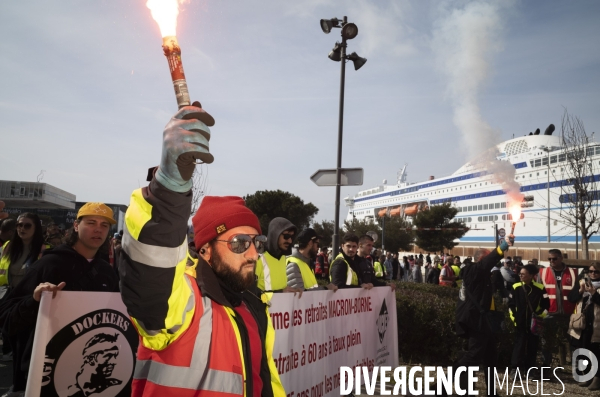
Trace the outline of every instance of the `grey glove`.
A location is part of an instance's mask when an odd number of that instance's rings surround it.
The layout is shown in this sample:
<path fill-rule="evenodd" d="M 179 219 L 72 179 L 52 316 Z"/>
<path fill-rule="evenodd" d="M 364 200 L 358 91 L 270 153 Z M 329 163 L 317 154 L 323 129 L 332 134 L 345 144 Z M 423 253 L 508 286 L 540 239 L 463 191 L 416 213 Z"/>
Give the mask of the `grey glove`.
<path fill-rule="evenodd" d="M 214 125 L 214 119 L 200 107 L 199 102 L 194 102 L 193 106 L 186 106 L 180 109 L 167 124 L 163 133 L 163 144 L 161 162 L 155 176 L 158 182 L 170 190 L 177 192 L 188 192 L 192 186 L 191 179 L 197 159 L 205 163 L 213 163 L 214 157 L 209 152 L 210 129 L 208 127 Z"/>

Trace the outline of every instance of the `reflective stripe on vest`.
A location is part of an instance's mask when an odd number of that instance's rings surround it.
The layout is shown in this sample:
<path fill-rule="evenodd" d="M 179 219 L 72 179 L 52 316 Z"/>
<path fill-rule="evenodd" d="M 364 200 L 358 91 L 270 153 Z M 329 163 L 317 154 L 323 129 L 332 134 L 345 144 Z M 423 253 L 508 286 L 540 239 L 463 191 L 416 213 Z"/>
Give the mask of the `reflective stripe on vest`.
<path fill-rule="evenodd" d="M 211 344 L 213 337 L 219 337 L 213 334 L 213 302 L 207 297 L 202 296 L 201 301 L 203 312 L 198 322 L 198 331 L 195 338 L 189 366 L 174 365 L 152 360 L 137 360 L 134 372 L 134 385 L 132 396 L 145 395 L 144 390 L 150 386 L 143 386 L 138 394 L 135 383 L 144 382 L 150 382 L 156 385 L 168 388 L 181 388 L 196 391 L 216 392 L 244 396 L 244 381 L 243 374 L 209 368 Z M 237 339 L 238 329 L 234 327 Z M 178 393 L 174 390 L 173 395 Z M 195 293 L 200 293 L 196 289 Z M 196 310 L 201 310 L 197 306 Z"/>
<path fill-rule="evenodd" d="M 304 287 L 304 289 L 310 289 L 317 288 L 318 284 L 315 276 L 308 265 L 303 261 L 298 258 L 294 257 L 287 257 L 288 262 L 296 263 L 297 264 L 302 276 Z"/>
<path fill-rule="evenodd" d="M 575 308 L 575 304 L 568 301 L 568 293 L 575 286 L 577 278 L 573 269 L 569 267 L 564 267 L 568 271 L 563 271 L 561 280 L 562 290 L 562 302 L 563 312 L 566 314 L 571 314 Z M 542 268 L 541 275 L 541 280 L 546 289 L 550 302 L 549 313 L 555 313 L 558 311 L 557 296 L 557 287 L 554 273 L 550 267 Z"/>
<path fill-rule="evenodd" d="M 347 272 L 346 285 L 358 285 L 358 277 L 344 257 L 341 253 L 334 259 L 333 263 L 336 260 L 341 258 L 347 266 Z M 331 274 L 330 276 L 330 282 L 331 280 Z"/>
<path fill-rule="evenodd" d="M 210 342 L 212 335 L 212 302 L 208 297 L 202 296 L 203 311 L 189 367 L 176 366 L 150 360 L 137 360 L 133 376 L 133 380 L 145 380 L 161 386 L 182 388 L 196 390 L 203 390 L 227 393 L 238 395 L 243 395 L 243 375 L 208 368 L 210 349 Z"/>
<path fill-rule="evenodd" d="M 540 307 L 542 299 L 548 297 L 548 295 L 544 293 L 538 304 L 536 309 L 536 313 L 539 317 L 544 318 L 548 316 L 548 312 L 549 311 L 545 310 L 540 314 L 541 307 Z M 540 289 L 542 292 L 544 288 L 543 284 L 538 283 L 532 281 L 531 289 L 526 296 L 526 300 L 529 300 L 528 295 L 532 292 L 534 287 Z M 523 282 L 514 283 L 512 287 L 516 292 L 517 288 L 523 287 L 524 289 L 525 283 Z M 516 325 L 516 318 L 512 311 L 509 307 L 509 316 L 514 324 Z M 525 306 L 526 314 L 529 307 Z M 515 307 L 515 312 L 517 311 L 517 307 Z M 493 303 L 493 298 L 492 301 Z"/>

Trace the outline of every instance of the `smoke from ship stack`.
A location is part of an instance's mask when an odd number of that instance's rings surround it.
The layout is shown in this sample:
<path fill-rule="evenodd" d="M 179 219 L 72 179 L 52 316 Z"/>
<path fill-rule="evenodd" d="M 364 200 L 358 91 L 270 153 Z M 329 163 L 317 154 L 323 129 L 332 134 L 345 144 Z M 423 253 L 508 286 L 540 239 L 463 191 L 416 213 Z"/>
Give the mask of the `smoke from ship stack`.
<path fill-rule="evenodd" d="M 547 128 L 544 133 L 544 135 L 552 135 L 555 129 L 555 128 L 554 124 L 550 124 Z"/>

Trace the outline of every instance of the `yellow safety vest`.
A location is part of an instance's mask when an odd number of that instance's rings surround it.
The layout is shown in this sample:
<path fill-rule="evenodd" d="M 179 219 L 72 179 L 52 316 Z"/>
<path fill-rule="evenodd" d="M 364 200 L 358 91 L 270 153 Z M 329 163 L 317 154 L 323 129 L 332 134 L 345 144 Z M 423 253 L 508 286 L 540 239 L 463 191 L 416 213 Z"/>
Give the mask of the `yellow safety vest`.
<path fill-rule="evenodd" d="M 462 283 L 462 279 L 458 279 L 460 271 L 460 267 L 457 265 L 451 265 L 452 269 L 455 275 L 456 279 L 457 288 L 461 288 Z"/>
<path fill-rule="evenodd" d="M 0 286 L 8 285 L 8 272 L 10 264 L 10 259 L 9 255 L 3 255 L 0 260 Z M 8 241 L 3 245 L 2 250 L 3 254 L 5 250 L 8 243 Z"/>
<path fill-rule="evenodd" d="M 306 290 L 315 288 L 319 287 L 315 276 L 308 264 L 298 258 L 294 257 L 288 257 L 287 260 L 289 262 L 296 263 L 300 270 L 302 277 L 305 291 Z"/>
<path fill-rule="evenodd" d="M 263 291 L 273 291 L 282 290 L 287 287 L 286 262 L 286 258 L 283 254 L 280 259 L 277 259 L 267 252 L 260 255 L 256 265 L 255 273 L 257 278 L 257 287 Z"/>
<path fill-rule="evenodd" d="M 380 278 L 383 277 L 384 273 L 383 274 L 383 269 L 380 262 L 374 262 L 374 268 L 375 276 Z"/>
<path fill-rule="evenodd" d="M 9 242 L 8 240 L 2 247 L 2 256 L 0 259 L 0 286 L 8 285 L 8 278 L 10 263 L 10 255 L 4 255 L 5 249 Z M 39 256 L 35 260 L 39 259 L 43 255 L 44 251 L 52 247 L 48 244 L 43 244 Z"/>
<path fill-rule="evenodd" d="M 333 260 L 332 265 L 336 260 L 340 258 L 343 260 L 347 267 L 347 272 L 346 285 L 358 285 L 358 277 L 344 257 L 341 253 Z M 331 276 L 332 272 L 330 270 L 330 282 L 331 280 Z"/>

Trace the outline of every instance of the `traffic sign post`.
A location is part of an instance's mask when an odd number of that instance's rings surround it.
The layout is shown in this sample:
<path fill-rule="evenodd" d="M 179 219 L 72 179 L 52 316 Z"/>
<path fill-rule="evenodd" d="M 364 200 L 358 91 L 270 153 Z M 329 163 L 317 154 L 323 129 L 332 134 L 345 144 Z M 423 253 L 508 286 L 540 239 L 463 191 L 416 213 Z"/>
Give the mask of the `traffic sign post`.
<path fill-rule="evenodd" d="M 317 186 L 335 186 L 336 188 L 335 215 L 333 241 L 333 250 L 334 258 L 337 257 L 339 245 L 339 235 L 338 237 L 339 223 L 340 193 L 340 186 L 361 186 L 363 183 L 363 178 L 364 170 L 361 168 L 340 168 L 341 158 L 341 116 L 340 119 L 340 139 L 338 143 L 338 168 L 334 169 L 321 169 L 315 172 L 310 178 Z"/>
<path fill-rule="evenodd" d="M 340 186 L 361 186 L 363 182 L 364 169 L 360 168 L 340 168 Z M 313 174 L 310 178 L 317 186 L 337 186 L 336 169 L 320 169 Z"/>

